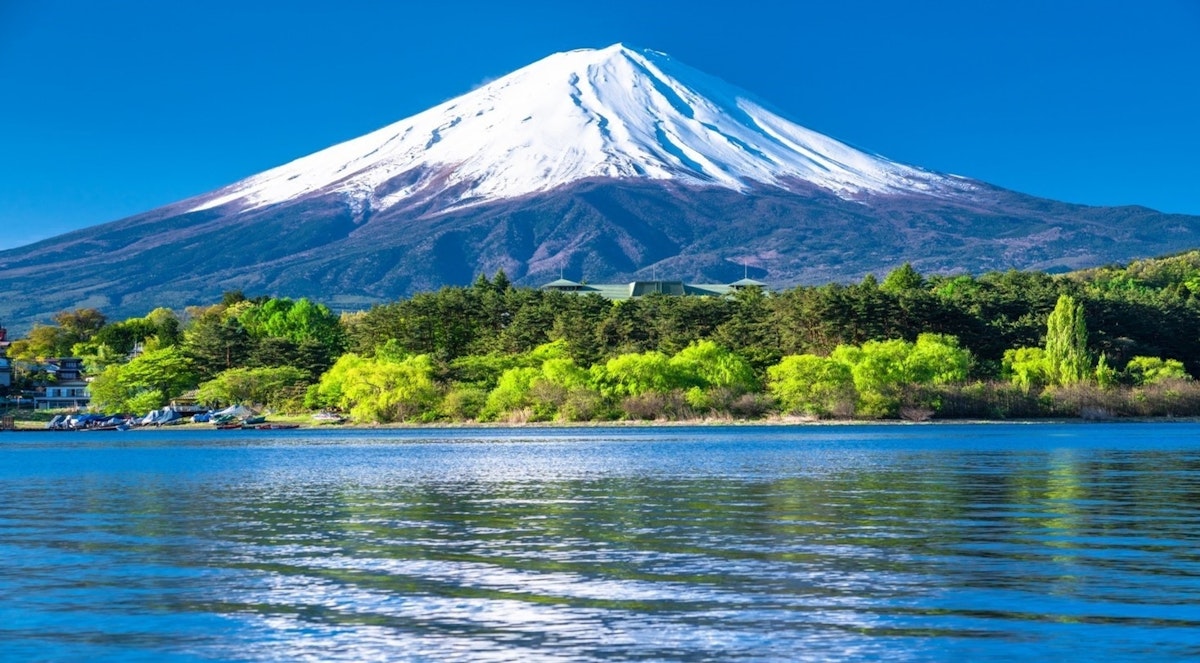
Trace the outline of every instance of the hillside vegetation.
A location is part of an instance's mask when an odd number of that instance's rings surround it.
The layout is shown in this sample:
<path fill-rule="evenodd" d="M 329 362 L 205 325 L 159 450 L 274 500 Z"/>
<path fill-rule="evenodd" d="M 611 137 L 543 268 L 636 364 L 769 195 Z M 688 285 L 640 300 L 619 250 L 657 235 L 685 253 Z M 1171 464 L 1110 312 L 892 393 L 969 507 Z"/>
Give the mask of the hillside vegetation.
<path fill-rule="evenodd" d="M 82 355 L 91 374 L 94 406 L 109 411 L 146 411 L 192 389 L 213 406 L 239 402 L 285 411 L 331 409 L 347 412 L 360 422 L 507 421 L 728 418 L 800 415 L 821 418 L 1037 417 L 1178 416 L 1200 414 L 1200 391 L 1191 380 L 1200 367 L 1200 251 L 1060 275 L 1011 271 L 972 276 L 923 276 L 908 265 L 855 284 L 796 288 L 775 294 L 749 289 L 729 298 L 652 296 L 624 302 L 512 286 L 504 274 L 339 316 L 313 302 L 228 293 L 220 303 L 176 312 L 160 308 L 143 317 L 108 323 L 99 311 L 84 309 L 58 314 L 53 325 L 38 326 L 9 350 L 16 360 Z"/>

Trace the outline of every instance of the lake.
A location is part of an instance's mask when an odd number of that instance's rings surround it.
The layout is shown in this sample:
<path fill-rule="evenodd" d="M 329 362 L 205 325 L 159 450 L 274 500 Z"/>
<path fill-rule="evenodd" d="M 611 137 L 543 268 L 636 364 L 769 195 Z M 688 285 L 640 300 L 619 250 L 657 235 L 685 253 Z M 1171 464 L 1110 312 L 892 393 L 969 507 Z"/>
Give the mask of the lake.
<path fill-rule="evenodd" d="M 11 660 L 286 661 L 869 660 L 1179 660 L 1200 658 L 1200 424 L 1023 424 L 653 428 L 340 430 L 0 434 L 0 656 Z"/>

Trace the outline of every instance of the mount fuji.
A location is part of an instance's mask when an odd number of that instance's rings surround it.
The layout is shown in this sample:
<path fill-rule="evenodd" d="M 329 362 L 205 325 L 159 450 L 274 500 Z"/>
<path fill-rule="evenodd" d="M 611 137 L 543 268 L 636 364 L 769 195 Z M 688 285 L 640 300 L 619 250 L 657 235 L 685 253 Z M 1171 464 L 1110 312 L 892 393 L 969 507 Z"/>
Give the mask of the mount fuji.
<path fill-rule="evenodd" d="M 504 269 L 515 282 L 534 286 L 563 274 L 595 282 L 649 277 L 652 272 L 685 280 L 732 281 L 749 269 L 754 277 L 776 285 L 853 279 L 909 261 L 924 272 L 1026 268 L 1065 270 L 1200 246 L 1200 217 L 1162 214 L 1142 207 L 1096 208 L 1038 199 L 973 180 L 897 163 L 804 128 L 749 94 L 660 53 L 618 45 L 555 54 L 407 119 L 212 192 L 126 219 L 80 230 L 0 254 L 0 318 L 19 326 L 65 308 L 92 305 L 111 315 L 139 314 L 157 305 L 177 306 L 210 301 L 226 290 L 313 297 L 342 308 L 355 308 Z"/>

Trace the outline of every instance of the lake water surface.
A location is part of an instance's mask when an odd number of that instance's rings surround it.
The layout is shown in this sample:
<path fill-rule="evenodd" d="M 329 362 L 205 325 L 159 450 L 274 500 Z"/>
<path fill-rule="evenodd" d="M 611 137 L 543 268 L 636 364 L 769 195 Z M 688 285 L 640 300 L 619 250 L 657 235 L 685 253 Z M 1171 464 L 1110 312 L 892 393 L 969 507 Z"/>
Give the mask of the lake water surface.
<path fill-rule="evenodd" d="M 0 656 L 9 660 L 347 660 L 891 660 L 1182 660 L 1200 657 L 1200 426 L 1192 424 L 1040 424 L 696 428 L 226 432 L 0 433 Z"/>

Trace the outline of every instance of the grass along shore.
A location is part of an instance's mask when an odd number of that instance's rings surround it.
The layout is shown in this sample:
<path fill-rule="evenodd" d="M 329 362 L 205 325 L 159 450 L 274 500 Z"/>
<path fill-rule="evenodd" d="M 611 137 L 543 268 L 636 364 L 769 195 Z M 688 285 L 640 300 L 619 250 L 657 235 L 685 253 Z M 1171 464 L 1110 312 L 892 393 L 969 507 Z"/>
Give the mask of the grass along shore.
<path fill-rule="evenodd" d="M 619 419 L 580 421 L 533 421 L 520 417 L 499 421 L 449 420 L 426 422 L 357 422 L 350 420 L 340 423 L 316 421 L 311 413 L 293 414 L 267 414 L 267 423 L 292 424 L 303 430 L 321 430 L 454 429 L 458 428 L 487 429 L 559 429 L 722 426 L 834 426 L 867 425 L 874 426 L 1028 424 L 1095 423 L 1200 423 L 1200 413 L 1179 414 L 1169 413 L 1150 414 L 1116 413 L 1104 408 L 1100 402 L 1081 407 L 1079 414 L 1072 415 L 1061 411 L 1038 416 L 995 417 L 979 416 L 921 416 L 913 418 L 821 418 L 805 415 L 771 413 L 762 417 L 750 418 L 716 415 L 647 419 Z M 47 425 L 55 415 L 74 414 L 72 409 L 54 410 L 13 410 L 2 414 L 14 416 L 14 432 L 47 431 Z M 186 420 L 182 423 L 133 427 L 129 430 L 219 431 L 210 423 L 194 423 Z M 1128 401 L 1137 401 L 1136 396 L 1129 395 Z"/>

